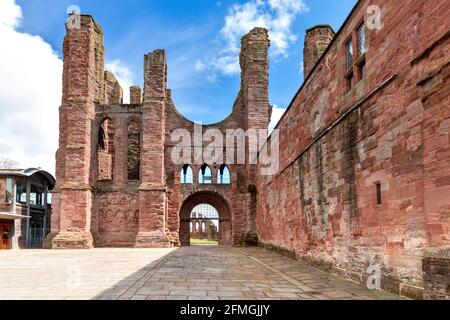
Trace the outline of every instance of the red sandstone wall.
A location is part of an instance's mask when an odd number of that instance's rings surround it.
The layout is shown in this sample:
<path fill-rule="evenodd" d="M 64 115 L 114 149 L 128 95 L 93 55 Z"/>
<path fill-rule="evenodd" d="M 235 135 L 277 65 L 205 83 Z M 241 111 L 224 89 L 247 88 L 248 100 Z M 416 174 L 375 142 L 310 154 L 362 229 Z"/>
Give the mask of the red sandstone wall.
<path fill-rule="evenodd" d="M 93 217 L 92 230 L 96 246 L 133 246 L 137 235 L 139 224 L 139 211 L 138 196 L 136 192 L 127 193 L 121 192 L 111 192 L 104 194 L 98 194 L 96 197 L 95 211 Z"/>
<path fill-rule="evenodd" d="M 103 100 L 105 104 L 119 104 L 123 103 L 123 91 L 118 81 L 114 75 L 110 72 L 109 71 L 105 71 L 104 76 L 104 89 L 103 87 L 104 93 Z"/>
<path fill-rule="evenodd" d="M 140 121 L 140 106 L 122 105 L 97 105 L 96 110 L 96 119 L 92 128 L 91 143 L 93 147 L 91 151 L 91 182 L 95 189 L 92 207 L 92 218 L 90 227 L 94 240 L 94 246 L 103 247 L 127 246 L 133 247 L 137 235 L 139 222 L 138 188 L 139 181 L 128 181 L 127 160 L 128 143 L 127 138 L 127 129 L 129 121 Z M 112 171 L 112 180 L 102 180 L 99 170 L 100 160 L 97 155 L 98 131 L 104 119 L 110 119 L 109 131 L 115 133 L 110 138 L 114 148 Z"/>
<path fill-rule="evenodd" d="M 91 148 L 91 127 L 95 114 L 95 103 L 102 103 L 103 98 L 104 52 L 102 40 L 103 34 L 101 27 L 95 23 L 91 16 L 81 15 L 81 29 L 67 28 L 67 32 L 63 46 L 64 59 L 63 76 L 63 95 L 60 110 L 60 123 L 59 148 L 56 155 L 56 185 L 54 191 L 54 211 L 52 215 L 52 232 L 49 236 L 47 246 L 58 248 L 74 247 L 79 248 L 87 248 L 92 247 L 92 236 L 89 229 L 91 221 L 92 197 L 90 188 Z"/>
<path fill-rule="evenodd" d="M 409 1 L 379 0 L 369 2 L 382 7 L 382 30 L 367 30 L 366 76 L 346 95 L 344 87 L 344 44 L 351 32 L 359 25 L 369 1 L 361 1 L 325 56 L 307 80 L 278 126 L 280 133 L 281 172 L 274 176 L 260 176 L 258 184 L 257 227 L 260 241 L 295 253 L 298 257 L 334 270 L 360 281 L 365 281 L 367 266 L 379 264 L 382 268 L 382 287 L 412 296 L 421 295 L 422 279 L 422 259 L 424 251 L 450 245 L 450 133 L 449 85 L 450 19 L 450 3 L 446 1 Z M 377 207 L 375 197 L 375 182 L 380 182 L 382 189 L 382 205 Z M 356 106 L 344 119 L 321 136 L 321 132 L 348 110 Z M 393 75 L 392 81 L 382 84 Z"/>
<path fill-rule="evenodd" d="M 164 50 L 156 50 L 146 55 L 144 61 L 144 90 L 142 100 L 139 88 L 132 88 L 132 105 L 121 104 L 122 91 L 113 75 L 104 71 L 103 31 L 91 16 L 81 15 L 81 29 L 67 29 L 63 50 L 64 55 L 63 97 L 60 109 L 60 145 L 56 156 L 57 164 L 56 172 L 57 182 L 54 192 L 54 213 L 52 217 L 52 231 L 46 245 L 55 248 L 88 248 L 94 245 L 103 246 L 167 247 L 179 244 L 180 214 L 184 200 L 194 195 L 197 201 L 212 201 L 223 209 L 223 244 L 241 244 L 256 241 L 255 200 L 254 194 L 255 170 L 248 165 L 227 164 L 232 175 L 232 185 L 193 185 L 187 188 L 181 188 L 179 182 L 180 166 L 174 164 L 171 159 L 172 144 L 171 135 L 174 129 L 183 128 L 193 132 L 193 123 L 180 116 L 173 105 L 167 85 L 167 64 Z M 222 122 L 204 128 L 216 128 L 225 133 L 225 129 L 267 128 L 269 120 L 268 85 L 268 41 L 267 29 L 256 28 L 242 39 L 241 66 L 241 88 L 231 115 Z M 127 136 L 128 124 L 132 121 L 139 123 L 140 137 L 140 150 L 132 155 L 140 160 L 139 179 L 128 180 L 127 163 L 129 141 Z M 104 129 L 105 142 L 100 153 L 99 142 L 100 126 L 108 118 L 108 124 Z M 224 162 L 209 164 L 213 172 L 213 180 L 217 181 L 217 171 Z M 193 158 L 190 163 L 196 175 L 202 164 L 194 164 Z M 214 192 L 210 200 L 208 192 Z"/>

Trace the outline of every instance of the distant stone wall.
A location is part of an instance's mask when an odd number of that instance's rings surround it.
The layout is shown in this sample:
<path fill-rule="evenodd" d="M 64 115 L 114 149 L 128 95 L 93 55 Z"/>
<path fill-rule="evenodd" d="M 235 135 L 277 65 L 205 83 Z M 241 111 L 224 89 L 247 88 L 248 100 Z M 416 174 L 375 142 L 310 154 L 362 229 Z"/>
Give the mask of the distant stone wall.
<path fill-rule="evenodd" d="M 303 55 L 303 60 L 304 78 L 306 78 L 313 68 L 314 66 L 326 50 L 333 38 L 335 34 L 333 30 L 330 26 L 326 25 L 319 25 L 306 30 Z"/>
<path fill-rule="evenodd" d="M 104 78 L 104 95 L 103 102 L 106 104 L 119 104 L 123 103 L 123 91 L 118 81 L 114 75 L 110 72 L 109 71 L 105 71 Z"/>
<path fill-rule="evenodd" d="M 130 89 L 130 104 L 141 104 L 142 102 L 142 95 L 141 88 L 138 86 L 131 86 Z"/>

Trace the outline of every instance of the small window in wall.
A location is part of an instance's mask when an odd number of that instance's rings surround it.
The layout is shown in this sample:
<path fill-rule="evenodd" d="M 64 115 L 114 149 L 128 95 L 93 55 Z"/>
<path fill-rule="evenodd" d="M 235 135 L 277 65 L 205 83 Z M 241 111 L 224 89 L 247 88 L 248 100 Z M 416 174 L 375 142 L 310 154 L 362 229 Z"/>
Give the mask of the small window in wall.
<path fill-rule="evenodd" d="M 127 164 L 128 180 L 140 180 L 140 126 L 135 120 L 129 123 L 127 130 L 127 147 L 128 145 L 127 152 Z"/>
<path fill-rule="evenodd" d="M 222 165 L 219 169 L 219 174 L 217 178 L 218 178 L 218 184 L 230 184 L 231 182 L 231 178 L 229 170 L 227 166 L 226 165 Z"/>
<path fill-rule="evenodd" d="M 357 75 L 358 79 L 357 80 L 359 81 L 363 79 L 365 75 L 365 67 L 366 39 L 366 31 L 365 24 L 363 23 L 358 27 L 357 31 L 358 45 L 358 58 L 356 62 L 357 68 Z"/>
<path fill-rule="evenodd" d="M 201 168 L 199 174 L 199 183 L 204 184 L 211 184 L 212 182 L 212 172 L 210 168 L 207 164 L 203 164 Z"/>
<path fill-rule="evenodd" d="M 366 34 L 365 25 L 363 22 L 359 27 L 357 31 L 358 39 L 358 57 L 362 56 L 366 51 Z"/>
<path fill-rule="evenodd" d="M 193 173 L 192 169 L 190 165 L 184 165 L 181 170 L 180 175 L 180 183 L 183 184 L 192 184 L 193 182 Z"/>
<path fill-rule="evenodd" d="M 345 48 L 345 60 L 346 58 L 345 64 L 346 68 L 345 79 L 345 93 L 349 92 L 352 88 L 353 80 L 353 43 L 351 39 L 346 43 Z"/>
<path fill-rule="evenodd" d="M 377 206 L 381 206 L 382 204 L 382 195 L 381 184 L 382 183 L 379 182 L 375 183 L 376 200 L 376 204 Z"/>
<path fill-rule="evenodd" d="M 13 188 L 12 183 L 12 179 L 10 178 L 6 178 L 5 198 L 5 202 L 6 204 L 10 204 L 12 201 Z"/>
<path fill-rule="evenodd" d="M 346 53 L 346 65 L 347 71 L 353 68 L 353 43 L 351 39 L 346 43 L 345 47 Z"/>
<path fill-rule="evenodd" d="M 114 139 L 115 131 L 114 126 L 112 120 L 108 119 L 104 119 L 101 124 L 98 131 L 97 159 L 98 167 L 98 176 L 99 180 L 112 180 L 113 176 L 114 150 Z"/>

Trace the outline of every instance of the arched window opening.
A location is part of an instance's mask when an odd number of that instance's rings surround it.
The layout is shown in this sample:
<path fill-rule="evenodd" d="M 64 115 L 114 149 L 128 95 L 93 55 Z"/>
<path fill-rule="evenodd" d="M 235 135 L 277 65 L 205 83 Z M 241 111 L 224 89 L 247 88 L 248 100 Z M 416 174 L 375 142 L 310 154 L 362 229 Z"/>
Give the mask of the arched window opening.
<path fill-rule="evenodd" d="M 107 139 L 103 125 L 104 124 L 102 124 L 99 129 L 98 138 L 98 149 L 101 150 L 106 150 L 106 146 L 107 142 L 106 141 Z"/>
<path fill-rule="evenodd" d="M 226 165 L 222 165 L 219 169 L 219 174 L 217 178 L 218 178 L 218 184 L 230 184 L 231 182 L 231 177 L 230 172 L 227 166 Z"/>
<path fill-rule="evenodd" d="M 207 164 L 203 164 L 201 168 L 199 174 L 199 183 L 204 184 L 211 184 L 212 182 L 212 172 L 210 168 Z"/>
<path fill-rule="evenodd" d="M 137 121 L 132 121 L 128 124 L 127 131 L 127 136 L 128 140 L 127 149 L 127 164 L 128 180 L 140 180 L 140 127 Z"/>
<path fill-rule="evenodd" d="M 192 169 L 190 165 L 184 165 L 181 170 L 180 175 L 180 180 L 181 184 L 189 184 L 193 183 L 193 173 Z"/>
<path fill-rule="evenodd" d="M 190 245 L 218 245 L 219 235 L 219 214 L 217 210 L 212 206 L 208 204 L 204 203 L 198 205 L 193 208 L 190 214 L 190 222 L 194 227 L 190 231 Z"/>
<path fill-rule="evenodd" d="M 98 165 L 98 180 L 112 180 L 113 176 L 114 152 L 114 141 L 115 129 L 112 120 L 108 119 L 104 119 L 101 124 L 98 131 L 97 157 Z"/>

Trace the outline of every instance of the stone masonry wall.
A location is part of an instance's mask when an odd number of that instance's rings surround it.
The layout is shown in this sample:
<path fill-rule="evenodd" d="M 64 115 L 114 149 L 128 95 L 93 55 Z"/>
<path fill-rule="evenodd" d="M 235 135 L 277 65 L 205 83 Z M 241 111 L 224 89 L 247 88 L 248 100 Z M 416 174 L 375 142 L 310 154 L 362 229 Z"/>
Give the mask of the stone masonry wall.
<path fill-rule="evenodd" d="M 96 247 L 108 246 L 119 247 L 121 246 L 130 247 L 134 246 L 139 224 L 139 211 L 138 196 L 137 192 L 106 192 L 108 193 L 97 194 L 95 201 L 95 211 L 93 215 L 92 230 Z"/>
<path fill-rule="evenodd" d="M 95 103 L 103 103 L 104 91 L 104 61 L 103 32 L 100 26 L 89 15 L 81 15 L 80 20 L 80 28 L 66 27 L 66 35 L 63 46 L 64 63 L 63 70 L 63 88 L 62 103 L 60 109 L 59 148 L 56 155 L 56 184 L 53 195 L 52 231 L 47 240 L 45 245 L 55 248 L 92 248 L 92 235 L 89 228 L 91 222 L 92 204 L 92 195 L 90 186 L 91 152 L 93 148 L 91 144 L 91 126 L 95 116 Z"/>
<path fill-rule="evenodd" d="M 52 224 L 52 231 L 46 242 L 46 246 L 54 248 L 87 248 L 98 246 L 168 247 L 180 244 L 181 210 L 199 201 L 205 201 L 221 208 L 222 244 L 244 244 L 250 240 L 256 242 L 255 199 L 254 195 L 255 169 L 245 164 L 228 164 L 233 182 L 229 185 L 217 185 L 217 172 L 225 159 L 209 164 L 212 168 L 214 184 L 202 185 L 196 182 L 185 188 L 180 187 L 179 173 L 183 164 L 175 164 L 172 160 L 171 153 L 174 143 L 171 139 L 171 132 L 180 128 L 193 132 L 193 124 L 178 113 L 171 98 L 170 91 L 167 87 L 168 68 L 164 50 L 157 49 L 144 56 L 144 94 L 137 85 L 130 88 L 131 104 L 122 104 L 122 90 L 113 74 L 104 70 L 103 31 L 90 15 L 81 15 L 81 28 L 68 28 L 63 47 L 64 59 L 63 96 L 60 111 L 60 137 L 56 170 L 57 182 L 54 193 Z M 268 51 L 269 43 L 267 29 L 255 28 L 242 39 L 241 65 L 242 71 L 242 85 L 230 116 L 221 122 L 203 128 L 220 130 L 226 136 L 225 129 L 239 129 L 244 131 L 250 128 L 266 129 L 269 121 L 268 82 Z M 202 164 L 190 159 L 185 163 L 191 165 L 195 173 L 195 180 Z M 248 151 L 246 146 L 240 147 L 235 140 L 235 146 Z M 204 140 L 203 147 L 210 142 Z"/>
<path fill-rule="evenodd" d="M 423 267 L 424 295 L 424 299 L 431 299 L 450 300 L 450 248 L 433 252 L 427 252 L 424 257 L 422 267 Z"/>
<path fill-rule="evenodd" d="M 303 61 L 304 77 L 305 79 L 314 66 L 326 50 L 329 44 L 333 38 L 335 34 L 333 30 L 330 26 L 326 25 L 318 25 L 306 31 L 304 46 L 303 57 Z"/>
<path fill-rule="evenodd" d="M 133 104 L 141 104 L 142 102 L 142 95 L 141 88 L 138 86 L 131 86 L 130 89 L 130 103 Z"/>
<path fill-rule="evenodd" d="M 103 180 L 94 165 L 91 171 L 91 180 L 94 187 L 94 192 L 91 228 L 95 247 L 133 246 L 138 232 L 139 214 L 138 193 L 139 181 L 129 180 L 128 175 L 128 133 L 129 123 L 141 123 L 141 105 L 97 105 L 96 110 L 96 120 L 92 130 L 92 145 L 98 145 L 98 131 L 104 119 L 108 119 L 109 131 L 115 134 L 109 136 L 108 146 L 114 145 L 114 158 L 112 170 L 112 179 Z M 97 164 L 99 163 L 95 149 L 92 149 L 92 163 Z"/>
<path fill-rule="evenodd" d="M 118 81 L 114 75 L 110 72 L 109 71 L 105 71 L 104 76 L 104 95 L 103 102 L 106 104 L 119 104 L 123 103 L 123 91 Z"/>
<path fill-rule="evenodd" d="M 275 176 L 259 176 L 257 206 L 257 228 L 261 243 L 326 269 L 364 283 L 370 274 L 368 266 L 380 267 L 382 288 L 415 298 L 422 298 L 424 285 L 422 265 L 425 250 L 450 246 L 450 185 L 448 177 L 450 173 L 449 151 L 450 145 L 449 81 L 450 23 L 448 19 L 450 4 L 446 1 L 410 1 L 406 6 L 403 2 L 391 0 L 377 0 L 369 3 L 381 7 L 383 28 L 366 31 L 365 71 L 363 78 L 353 77 L 352 89 L 348 92 L 346 86 L 345 43 L 360 24 L 365 14 L 369 1 L 359 1 L 355 9 L 322 58 L 309 75 L 277 127 L 280 131 L 280 172 Z M 377 198 L 377 184 L 381 185 L 381 204 Z"/>

